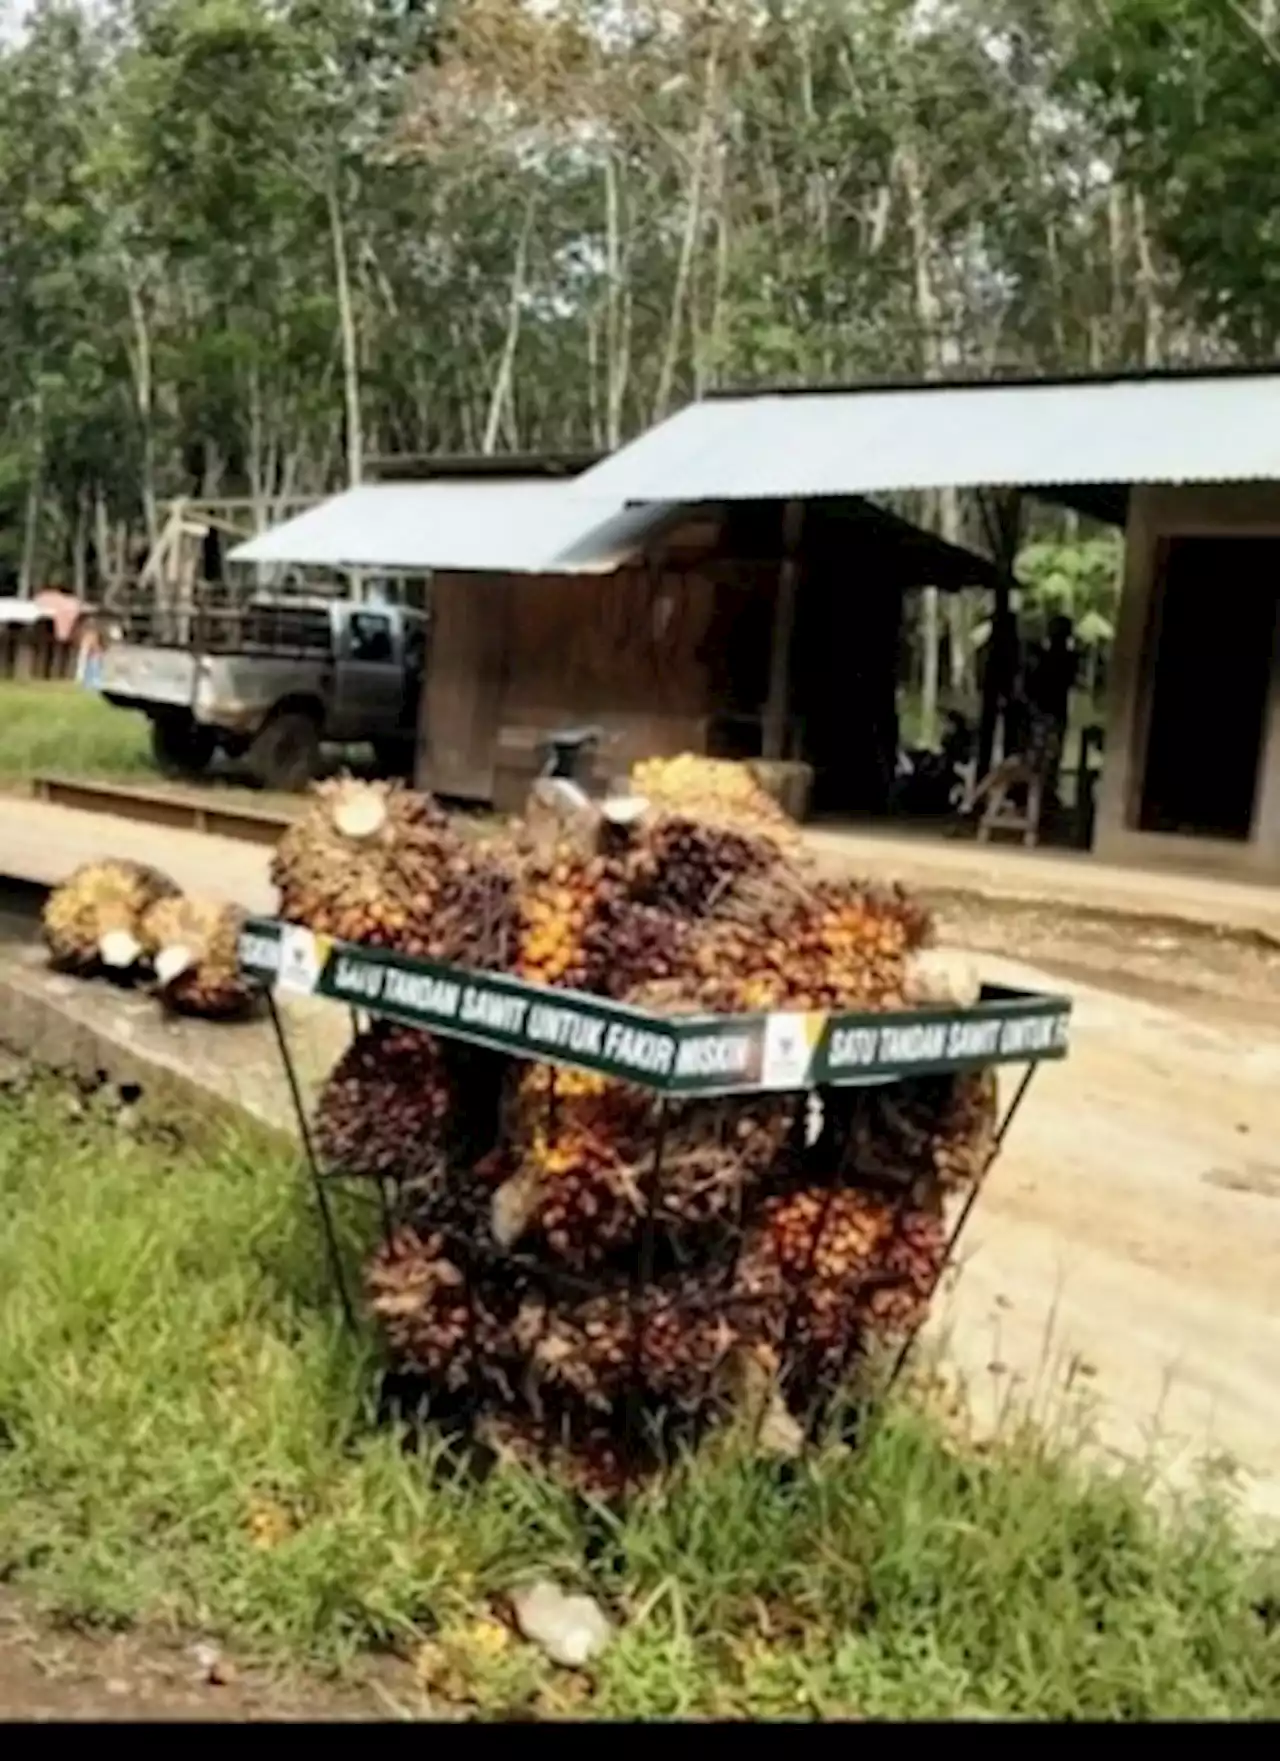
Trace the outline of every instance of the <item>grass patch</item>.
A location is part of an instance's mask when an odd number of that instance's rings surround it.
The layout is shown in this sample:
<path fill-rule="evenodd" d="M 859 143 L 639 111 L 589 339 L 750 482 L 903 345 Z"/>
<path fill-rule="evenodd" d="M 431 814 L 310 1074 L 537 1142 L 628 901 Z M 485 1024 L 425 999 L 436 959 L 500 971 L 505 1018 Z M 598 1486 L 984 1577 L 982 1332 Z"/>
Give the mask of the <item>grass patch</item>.
<path fill-rule="evenodd" d="M 0 681 L 0 781 L 13 786 L 43 772 L 118 779 L 145 779 L 155 775 L 149 752 L 149 728 L 144 716 L 107 705 L 98 695 L 71 682 L 28 683 Z"/>
<path fill-rule="evenodd" d="M 504 1471 L 482 1485 L 440 1475 L 372 1419 L 372 1349 L 340 1331 L 308 1200 L 293 1166 L 228 1140 L 213 1156 L 131 1140 L 102 1119 L 70 1119 L 61 1089 L 0 1096 L 0 1574 L 27 1588 L 56 1618 L 112 1627 L 143 1620 L 218 1635 L 255 1653 L 309 1665 L 354 1667 L 372 1647 L 436 1658 L 454 1692 L 488 1712 L 566 1707 L 599 1716 L 1260 1717 L 1280 1715 L 1276 1561 L 1251 1554 L 1209 1497 L 1175 1519 L 1157 1516 L 1137 1475 L 1100 1477 L 1028 1434 L 976 1456 L 958 1451 L 918 1412 L 894 1411 L 863 1460 L 819 1456 L 789 1479 L 733 1456 L 692 1469 L 666 1496 L 642 1499 L 624 1519 L 594 1519 L 536 1476 Z M 593 1591 L 626 1622 L 591 1681 L 557 1675 L 528 1647 L 495 1642 L 488 1601 L 533 1569 Z"/>

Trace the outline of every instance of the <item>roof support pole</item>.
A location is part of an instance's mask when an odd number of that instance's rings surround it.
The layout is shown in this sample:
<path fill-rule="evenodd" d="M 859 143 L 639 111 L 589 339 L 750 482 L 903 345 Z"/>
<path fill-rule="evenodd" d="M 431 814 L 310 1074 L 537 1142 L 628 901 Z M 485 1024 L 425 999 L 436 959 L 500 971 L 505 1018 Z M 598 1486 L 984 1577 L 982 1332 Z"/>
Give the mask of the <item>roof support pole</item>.
<path fill-rule="evenodd" d="M 787 737 L 791 700 L 791 657 L 796 615 L 800 568 L 800 547 L 805 504 L 800 500 L 789 500 L 784 505 L 782 527 L 782 556 L 775 606 L 771 645 L 769 685 L 763 720 L 762 755 L 766 760 L 780 761 L 787 757 Z"/>
<path fill-rule="evenodd" d="M 984 670 L 983 689 L 974 780 L 980 780 L 991 770 L 997 725 L 1013 686 L 1017 662 L 1016 621 L 1010 603 L 1022 524 L 1022 495 L 1018 489 L 1004 493 L 979 492 L 979 503 L 999 576 L 994 592 L 995 597 L 987 664 Z"/>

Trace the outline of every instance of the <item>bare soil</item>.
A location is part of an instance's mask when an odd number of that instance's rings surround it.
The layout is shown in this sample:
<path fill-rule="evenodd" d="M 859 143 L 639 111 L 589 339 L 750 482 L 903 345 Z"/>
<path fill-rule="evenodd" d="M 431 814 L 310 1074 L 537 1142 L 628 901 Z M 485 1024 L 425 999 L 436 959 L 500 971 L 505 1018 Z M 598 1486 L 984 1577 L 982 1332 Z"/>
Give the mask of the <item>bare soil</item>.
<path fill-rule="evenodd" d="M 137 1633 L 107 1636 L 52 1629 L 19 1597 L 0 1591 L 0 1719 L 28 1722 L 120 1722 L 345 1721 L 418 1717 L 429 1711 L 406 1666 L 370 1667 L 358 1688 L 277 1676 L 238 1665 L 215 1646 Z"/>
<path fill-rule="evenodd" d="M 1259 936 L 1218 933 L 1180 925 L 951 899 L 939 902 L 946 940 L 979 951 L 981 970 L 993 979 L 1063 989 L 1075 999 L 1071 1057 L 1038 1073 L 963 1242 L 962 1267 L 943 1324 L 979 1408 L 995 1416 L 1011 1402 L 1059 1408 L 1064 1388 L 1087 1393 L 1101 1444 L 1124 1454 L 1144 1453 L 1153 1443 L 1176 1481 L 1209 1454 L 1236 1463 L 1245 1506 L 1259 1516 L 1280 1519 L 1280 949 Z"/>

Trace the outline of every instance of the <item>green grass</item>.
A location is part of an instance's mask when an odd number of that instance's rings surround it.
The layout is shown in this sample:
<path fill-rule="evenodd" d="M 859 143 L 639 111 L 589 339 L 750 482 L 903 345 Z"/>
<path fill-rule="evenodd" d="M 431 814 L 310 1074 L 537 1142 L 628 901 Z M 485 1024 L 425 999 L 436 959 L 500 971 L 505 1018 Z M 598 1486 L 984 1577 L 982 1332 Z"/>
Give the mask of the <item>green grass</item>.
<path fill-rule="evenodd" d="M 145 717 L 109 706 L 95 694 L 72 683 L 23 683 L 4 681 L 0 683 L 0 782 L 13 786 L 43 772 L 117 779 L 144 779 L 155 774 L 149 751 L 149 730 Z"/>
<path fill-rule="evenodd" d="M 1104 1477 L 1025 1432 L 983 1452 L 966 1452 L 905 1404 L 893 1412 L 864 1458 L 818 1455 L 790 1479 L 733 1454 L 689 1472 L 667 1493 L 593 1525 L 554 1487 L 512 1469 L 479 1484 L 440 1477 L 369 1412 L 376 1365 L 369 1345 L 340 1331 L 308 1199 L 288 1158 L 228 1141 L 210 1153 L 131 1138 L 100 1117 L 72 1118 L 62 1089 L 0 1094 L 0 1571 L 58 1619 L 109 1626 L 148 1621 L 219 1636 L 250 1653 L 315 1667 L 356 1668 L 372 1648 L 446 1659 L 449 1690 L 489 1713 L 555 1706 L 566 1687 L 531 1647 L 491 1647 L 490 1600 L 535 1569 L 592 1591 L 625 1621 L 576 1708 L 591 1715 L 1249 1717 L 1280 1715 L 1276 1561 L 1251 1555 L 1214 1499 L 1161 1518 L 1136 1474 Z M 269 1546 L 254 1541 L 254 1514 L 288 1520 Z"/>

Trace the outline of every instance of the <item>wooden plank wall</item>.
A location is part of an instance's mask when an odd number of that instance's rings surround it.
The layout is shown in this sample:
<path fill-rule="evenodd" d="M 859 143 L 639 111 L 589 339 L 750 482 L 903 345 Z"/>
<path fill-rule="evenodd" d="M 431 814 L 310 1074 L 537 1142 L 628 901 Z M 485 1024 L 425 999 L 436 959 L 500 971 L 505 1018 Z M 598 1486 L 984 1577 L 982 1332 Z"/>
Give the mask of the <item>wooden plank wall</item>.
<path fill-rule="evenodd" d="M 65 680 L 75 676 L 78 649 L 76 644 L 57 642 L 49 625 L 2 625 L 0 629 L 0 681 L 38 681 Z"/>
<path fill-rule="evenodd" d="M 418 783 L 446 796 L 482 802 L 492 800 L 497 740 L 509 659 L 509 611 L 513 583 L 510 577 L 441 575 L 434 577 L 431 596 L 432 622 L 419 729 L 419 748 L 416 769 Z"/>
<path fill-rule="evenodd" d="M 494 800 L 498 768 L 528 764 L 538 737 L 554 727 L 583 723 L 601 724 L 614 738 L 606 754 L 610 769 L 625 769 L 639 756 L 701 747 L 711 706 L 707 638 L 711 630 L 715 593 L 712 583 L 694 570 L 637 566 L 602 577 L 437 577 L 433 594 L 433 632 L 424 699 L 419 779 L 438 793 L 479 800 Z"/>

